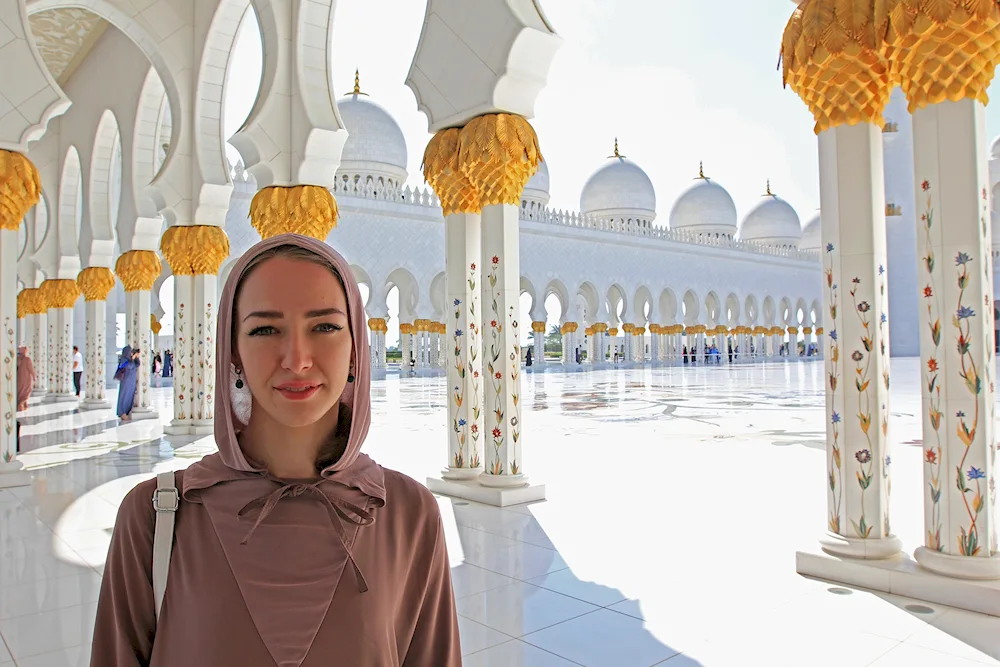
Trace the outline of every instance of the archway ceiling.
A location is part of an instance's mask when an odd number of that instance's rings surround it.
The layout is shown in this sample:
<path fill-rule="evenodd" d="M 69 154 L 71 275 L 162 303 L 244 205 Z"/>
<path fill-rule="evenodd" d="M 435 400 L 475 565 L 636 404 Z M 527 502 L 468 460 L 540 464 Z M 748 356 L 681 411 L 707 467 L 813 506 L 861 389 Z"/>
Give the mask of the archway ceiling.
<path fill-rule="evenodd" d="M 39 12 L 29 17 L 30 26 L 36 45 L 43 60 L 52 76 L 60 86 L 64 86 L 78 66 L 85 58 L 109 25 L 104 19 L 84 9 L 78 8 L 60 8 Z"/>

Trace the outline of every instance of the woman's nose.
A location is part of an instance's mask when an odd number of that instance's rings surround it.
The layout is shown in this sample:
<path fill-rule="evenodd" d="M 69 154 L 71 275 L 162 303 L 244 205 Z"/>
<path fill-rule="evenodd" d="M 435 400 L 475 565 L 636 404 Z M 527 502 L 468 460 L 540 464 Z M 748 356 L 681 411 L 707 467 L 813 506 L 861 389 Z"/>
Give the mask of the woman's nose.
<path fill-rule="evenodd" d="M 283 364 L 285 369 L 296 373 L 300 373 L 311 367 L 311 362 L 312 354 L 308 337 L 302 334 L 295 333 L 288 336 L 286 342 L 284 353 Z"/>

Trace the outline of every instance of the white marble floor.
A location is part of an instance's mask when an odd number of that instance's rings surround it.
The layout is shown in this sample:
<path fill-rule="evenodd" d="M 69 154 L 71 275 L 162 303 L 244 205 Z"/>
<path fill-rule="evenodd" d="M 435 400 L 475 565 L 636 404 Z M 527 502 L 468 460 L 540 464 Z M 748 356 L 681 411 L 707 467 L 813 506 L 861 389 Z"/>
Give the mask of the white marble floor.
<path fill-rule="evenodd" d="M 549 501 L 505 510 L 442 498 L 467 667 L 601 667 L 779 666 L 896 667 L 1000 665 L 1000 619 L 805 579 L 794 573 L 794 550 L 813 544 L 825 527 L 821 363 L 792 363 L 767 366 L 525 374 L 525 464 L 531 479 L 546 483 Z M 89 664 L 89 643 L 103 563 L 118 503 L 132 486 L 162 470 L 181 468 L 214 449 L 210 439 L 169 442 L 160 437 L 171 412 L 169 388 L 154 391 L 161 419 L 117 426 L 111 411 L 80 413 L 72 405 L 32 405 L 22 420 L 23 461 L 33 472 L 33 486 L 0 492 L 0 667 L 72 667 Z M 391 378 L 374 386 L 374 418 L 366 450 L 380 462 L 421 480 L 438 472 L 445 459 L 445 380 Z M 918 546 L 921 533 L 918 361 L 893 361 L 894 525 L 909 551 Z"/>

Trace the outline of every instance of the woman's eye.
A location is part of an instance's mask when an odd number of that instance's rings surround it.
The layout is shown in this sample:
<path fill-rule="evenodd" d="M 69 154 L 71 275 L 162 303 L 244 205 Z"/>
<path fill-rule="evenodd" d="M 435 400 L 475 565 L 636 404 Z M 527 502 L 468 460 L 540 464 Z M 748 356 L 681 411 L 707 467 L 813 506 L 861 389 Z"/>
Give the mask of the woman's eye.
<path fill-rule="evenodd" d="M 269 335 L 275 332 L 277 330 L 271 326 L 261 326 L 253 329 L 249 331 L 247 335 L 252 336 Z"/>
<path fill-rule="evenodd" d="M 333 332 L 342 330 L 344 328 L 341 326 L 329 323 L 321 323 L 316 326 L 314 330 L 318 332 L 325 333 Z"/>

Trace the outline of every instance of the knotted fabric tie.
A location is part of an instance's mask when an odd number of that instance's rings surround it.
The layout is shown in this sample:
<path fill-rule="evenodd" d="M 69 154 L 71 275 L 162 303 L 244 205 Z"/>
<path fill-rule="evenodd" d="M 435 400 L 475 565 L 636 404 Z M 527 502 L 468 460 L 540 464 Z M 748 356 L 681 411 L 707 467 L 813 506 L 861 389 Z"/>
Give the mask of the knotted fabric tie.
<path fill-rule="evenodd" d="M 256 530 L 284 497 L 296 497 L 311 491 L 322 498 L 328 510 L 331 522 L 343 546 L 354 569 L 360 591 L 365 593 L 369 587 L 346 541 L 346 533 L 340 519 L 359 526 L 368 526 L 374 522 L 374 518 L 367 510 L 336 496 L 331 497 L 318 487 L 326 480 L 321 480 L 314 483 L 293 482 L 284 484 L 265 496 L 257 498 L 247 503 L 238 513 L 240 519 L 257 505 L 262 503 L 262 507 L 252 526 L 240 544 L 246 545 Z"/>

